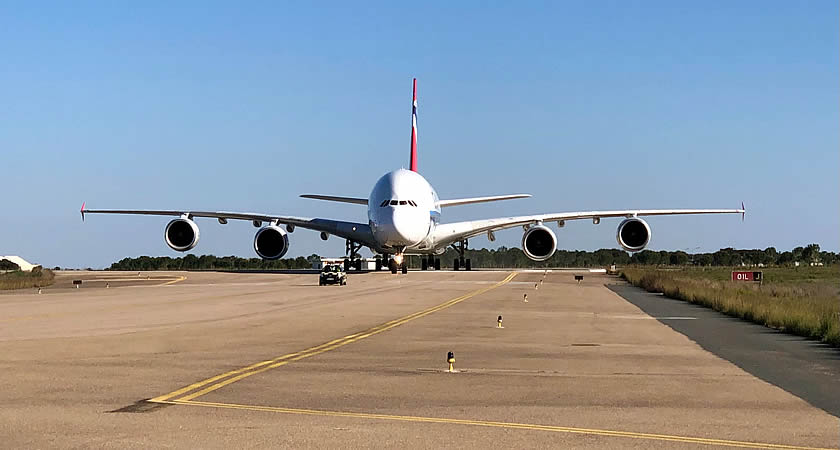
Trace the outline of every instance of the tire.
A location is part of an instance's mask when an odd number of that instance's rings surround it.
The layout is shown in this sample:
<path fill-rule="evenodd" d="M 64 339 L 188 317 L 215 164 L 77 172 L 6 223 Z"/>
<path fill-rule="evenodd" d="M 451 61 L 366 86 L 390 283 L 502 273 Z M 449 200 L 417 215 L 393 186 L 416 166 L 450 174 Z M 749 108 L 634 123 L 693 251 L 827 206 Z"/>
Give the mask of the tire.
<path fill-rule="evenodd" d="M 344 262 L 344 270 L 345 272 L 349 271 L 350 267 L 350 261 L 347 259 L 345 259 Z"/>
<path fill-rule="evenodd" d="M 354 262 L 354 267 L 357 271 L 361 271 L 362 263 L 361 259 L 359 259 Z"/>
<path fill-rule="evenodd" d="M 439 258 L 435 258 L 434 262 L 434 266 L 435 270 L 441 270 L 441 263 Z"/>
<path fill-rule="evenodd" d="M 381 271 L 382 269 L 382 258 L 376 258 L 376 263 L 375 270 L 377 271 Z"/>
<path fill-rule="evenodd" d="M 458 271 L 460 269 L 459 260 L 457 259 L 455 259 L 453 265 L 453 269 L 454 271 Z"/>
<path fill-rule="evenodd" d="M 389 263 L 389 269 L 390 269 L 392 274 L 396 274 L 398 269 L 398 266 L 394 260 L 390 260 Z"/>
<path fill-rule="evenodd" d="M 424 259 L 421 259 L 421 269 L 422 271 L 426 271 L 428 268 L 428 261 L 426 258 L 422 258 Z"/>
<path fill-rule="evenodd" d="M 401 264 L 401 270 L 402 274 L 407 274 L 407 262 L 406 264 L 405 262 Z"/>
<path fill-rule="evenodd" d="M 466 259 L 465 264 L 465 270 L 467 271 L 471 271 L 472 267 L 471 266 L 471 259 Z"/>

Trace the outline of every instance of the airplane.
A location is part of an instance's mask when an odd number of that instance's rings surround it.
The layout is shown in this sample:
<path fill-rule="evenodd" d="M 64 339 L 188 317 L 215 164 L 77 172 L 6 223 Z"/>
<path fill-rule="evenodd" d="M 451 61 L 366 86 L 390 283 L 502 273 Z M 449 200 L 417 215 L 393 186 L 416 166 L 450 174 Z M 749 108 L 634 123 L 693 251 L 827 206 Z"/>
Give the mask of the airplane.
<path fill-rule="evenodd" d="M 448 223 L 441 222 L 441 209 L 463 205 L 531 197 L 528 193 L 441 200 L 432 186 L 419 172 L 417 157 L 417 78 L 412 83 L 412 115 L 409 169 L 399 169 L 386 173 L 375 184 L 368 198 L 310 194 L 304 194 L 300 197 L 327 201 L 367 205 L 368 223 L 243 212 L 177 210 L 106 210 L 81 208 L 82 221 L 86 214 L 125 214 L 171 216 L 176 217 L 166 225 L 164 235 L 166 244 L 175 251 L 188 252 L 198 244 L 200 233 L 195 218 L 216 218 L 221 225 L 233 219 L 250 221 L 259 229 L 255 235 L 253 245 L 256 254 L 265 260 L 275 260 L 284 256 L 289 248 L 289 234 L 299 227 L 320 232 L 321 239 L 326 240 L 332 235 L 346 239 L 345 268 L 360 268 L 359 249 L 366 247 L 382 256 L 377 261 L 377 271 L 386 264 L 392 273 L 408 273 L 404 255 L 421 255 L 421 270 L 442 268 L 439 257 L 451 245 L 460 255 L 453 263 L 454 270 L 472 270 L 471 261 L 465 257 L 469 239 L 485 234 L 490 241 L 495 241 L 495 232 L 519 226 L 523 228 L 521 247 L 526 256 L 535 261 L 546 261 L 556 252 L 557 238 L 547 224 L 555 223 L 561 229 L 568 220 L 590 219 L 597 225 L 604 218 L 623 218 L 616 231 L 617 242 L 625 250 L 635 252 L 643 250 L 651 239 L 651 228 L 641 217 L 664 215 L 721 214 L 746 214 L 743 202 L 740 209 L 663 209 L 566 212 L 508 217 Z"/>

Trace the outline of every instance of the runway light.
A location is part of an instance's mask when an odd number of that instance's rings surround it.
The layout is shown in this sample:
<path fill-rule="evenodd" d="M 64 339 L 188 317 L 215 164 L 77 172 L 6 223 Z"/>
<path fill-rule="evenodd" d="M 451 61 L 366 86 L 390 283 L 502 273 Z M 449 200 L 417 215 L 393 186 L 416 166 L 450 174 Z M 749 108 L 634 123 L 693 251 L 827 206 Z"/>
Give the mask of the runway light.
<path fill-rule="evenodd" d="M 37 293 L 40 294 L 42 293 L 42 290 L 39 286 Z"/>
<path fill-rule="evenodd" d="M 503 319 L 501 315 L 499 315 L 497 321 L 497 328 L 505 328 L 502 325 Z"/>
<path fill-rule="evenodd" d="M 453 373 L 455 372 L 454 366 L 455 360 L 454 353 L 450 351 L 447 356 L 447 361 L 449 365 L 449 367 L 448 372 Z"/>
<path fill-rule="evenodd" d="M 536 289 L 534 290 L 537 290 L 539 286 L 538 284 L 535 284 L 534 288 Z"/>
<path fill-rule="evenodd" d="M 524 297 L 524 302 L 526 302 L 527 304 L 528 300 L 527 297 L 527 293 L 525 293 L 523 299 Z"/>

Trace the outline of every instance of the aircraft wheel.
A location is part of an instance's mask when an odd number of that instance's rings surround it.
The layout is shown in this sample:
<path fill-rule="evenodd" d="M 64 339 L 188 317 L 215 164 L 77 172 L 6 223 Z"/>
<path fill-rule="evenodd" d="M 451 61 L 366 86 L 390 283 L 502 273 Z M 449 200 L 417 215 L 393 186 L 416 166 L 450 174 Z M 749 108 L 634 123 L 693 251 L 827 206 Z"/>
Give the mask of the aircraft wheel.
<path fill-rule="evenodd" d="M 422 271 L 426 271 L 428 268 L 428 261 L 426 258 L 422 258 L 424 259 L 421 259 L 421 269 Z"/>
<path fill-rule="evenodd" d="M 401 266 L 401 270 L 402 274 L 407 274 L 407 263 L 405 262 L 403 262 Z"/>
<path fill-rule="evenodd" d="M 465 270 L 467 271 L 471 271 L 471 259 L 466 259 L 465 264 Z"/>
<path fill-rule="evenodd" d="M 394 260 L 390 260 L 389 263 L 389 268 L 392 274 L 396 274 L 398 269 L 398 265 L 397 264 Z"/>
<path fill-rule="evenodd" d="M 453 265 L 453 269 L 454 271 L 458 271 L 460 269 L 459 260 L 457 259 L 455 259 Z"/>
<path fill-rule="evenodd" d="M 441 270 L 440 258 L 435 258 L 434 262 L 434 266 L 435 270 Z"/>

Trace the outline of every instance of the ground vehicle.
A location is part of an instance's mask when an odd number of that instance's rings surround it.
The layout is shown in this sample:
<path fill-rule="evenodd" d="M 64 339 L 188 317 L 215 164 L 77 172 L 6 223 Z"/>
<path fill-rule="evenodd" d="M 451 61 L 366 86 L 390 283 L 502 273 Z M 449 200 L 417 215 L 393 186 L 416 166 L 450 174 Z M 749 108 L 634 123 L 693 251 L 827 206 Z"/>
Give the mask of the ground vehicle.
<path fill-rule="evenodd" d="M 319 285 L 333 284 L 346 285 L 347 283 L 347 277 L 346 273 L 340 265 L 334 264 L 325 265 L 322 270 L 319 277 Z"/>

